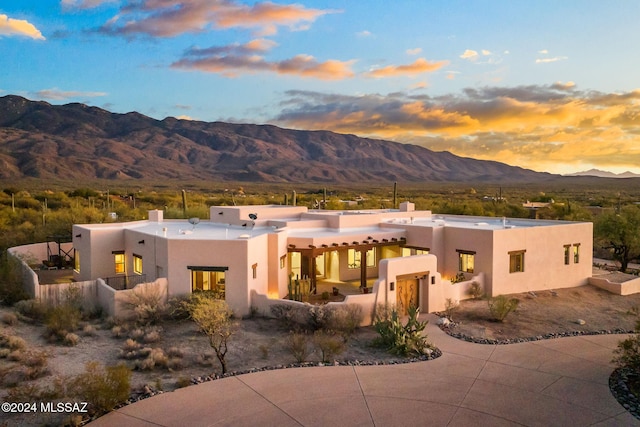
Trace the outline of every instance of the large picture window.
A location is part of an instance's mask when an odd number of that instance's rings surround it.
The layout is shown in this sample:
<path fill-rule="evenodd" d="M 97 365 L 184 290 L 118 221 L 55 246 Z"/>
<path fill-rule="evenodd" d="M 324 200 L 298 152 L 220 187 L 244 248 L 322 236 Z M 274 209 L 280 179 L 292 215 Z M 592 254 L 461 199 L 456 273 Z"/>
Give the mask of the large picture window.
<path fill-rule="evenodd" d="M 475 252 L 471 251 L 458 250 L 459 258 L 459 271 L 470 273 L 474 273 L 475 263 Z"/>
<path fill-rule="evenodd" d="M 227 267 L 187 267 L 191 270 L 192 290 L 193 292 L 204 291 L 212 291 L 220 299 L 224 299 L 226 291 L 226 273 Z"/>

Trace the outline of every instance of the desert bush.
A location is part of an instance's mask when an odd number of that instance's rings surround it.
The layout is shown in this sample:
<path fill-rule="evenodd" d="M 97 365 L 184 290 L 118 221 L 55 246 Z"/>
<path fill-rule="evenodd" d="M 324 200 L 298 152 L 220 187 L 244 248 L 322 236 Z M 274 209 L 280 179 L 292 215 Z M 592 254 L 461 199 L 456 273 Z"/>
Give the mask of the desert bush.
<path fill-rule="evenodd" d="M 11 326 L 16 325 L 18 321 L 18 319 L 15 313 L 7 312 L 5 314 L 4 312 L 0 318 L 0 321 L 5 324 Z"/>
<path fill-rule="evenodd" d="M 150 325 L 160 323 L 167 310 L 167 305 L 164 300 L 163 294 L 158 289 L 147 287 L 142 288 L 135 288 L 127 297 L 125 304 L 132 312 L 136 323 L 142 325 Z"/>
<path fill-rule="evenodd" d="M 47 387 L 44 387 L 35 383 L 21 383 L 9 389 L 6 395 L 6 401 L 19 403 L 22 402 L 49 401 L 63 397 L 64 393 L 64 388 L 60 381 L 56 380 L 53 384 Z"/>
<path fill-rule="evenodd" d="M 7 358 L 8 356 L 11 352 L 11 350 L 6 348 L 2 348 L 1 350 L 0 348 L 0 358 Z"/>
<path fill-rule="evenodd" d="M 452 321 L 453 321 L 453 314 L 459 307 L 459 302 L 451 298 L 447 298 L 445 301 L 445 314 L 448 319 Z"/>
<path fill-rule="evenodd" d="M 317 330 L 314 334 L 313 339 L 313 343 L 317 350 L 318 350 L 321 357 L 321 361 L 324 363 L 330 362 L 334 357 L 344 352 L 345 347 L 345 343 L 342 337 L 331 331 L 321 330 Z"/>
<path fill-rule="evenodd" d="M 124 326 L 120 325 L 116 325 L 111 328 L 111 334 L 113 338 L 120 338 L 124 336 L 127 332 L 127 328 Z"/>
<path fill-rule="evenodd" d="M 181 349 L 177 347 L 173 346 L 174 347 L 170 347 L 167 351 L 167 356 L 171 358 L 183 358 L 184 356 L 184 351 Z"/>
<path fill-rule="evenodd" d="M 75 346 L 79 343 L 80 339 L 80 338 L 77 334 L 73 333 L 67 333 L 64 338 L 63 341 L 65 345 L 71 346 Z"/>
<path fill-rule="evenodd" d="M 173 358 L 169 358 L 167 364 L 166 363 L 166 368 L 171 371 L 180 370 L 184 368 L 184 364 L 183 359 L 175 357 L 171 357 Z"/>
<path fill-rule="evenodd" d="M 7 305 L 12 305 L 22 300 L 29 298 L 27 293 L 22 286 L 23 281 L 22 276 L 22 268 L 20 262 L 12 256 L 9 256 L 5 250 L 0 256 L 0 303 Z"/>
<path fill-rule="evenodd" d="M 138 328 L 135 328 L 129 332 L 128 336 L 132 339 L 134 340 L 138 340 L 142 339 L 145 335 L 145 330 L 142 328 Z"/>
<path fill-rule="evenodd" d="M 82 331 L 82 334 L 85 336 L 95 336 L 96 334 L 96 328 L 91 325 L 85 325 Z"/>
<path fill-rule="evenodd" d="M 22 361 L 23 358 L 25 353 L 21 350 L 13 350 L 7 355 L 6 359 L 11 361 L 18 362 Z"/>
<path fill-rule="evenodd" d="M 308 312 L 307 321 L 299 326 L 306 327 L 311 330 L 314 331 L 326 328 L 332 315 L 331 310 L 328 306 L 324 305 L 312 305 L 307 308 Z"/>
<path fill-rule="evenodd" d="M 360 325 L 362 323 L 364 316 L 361 305 L 349 304 L 347 305 L 337 306 L 336 308 L 332 309 L 326 327 L 328 329 L 340 333 L 346 341 L 351 336 Z"/>
<path fill-rule="evenodd" d="M 484 293 L 482 287 L 479 282 L 475 281 L 473 281 L 470 285 L 470 286 L 468 290 L 469 297 L 470 295 L 472 299 L 479 299 L 483 297 Z"/>
<path fill-rule="evenodd" d="M 143 340 L 144 343 L 156 343 L 156 342 L 160 341 L 161 337 L 160 331 L 156 330 L 152 330 L 144 335 Z"/>
<path fill-rule="evenodd" d="M 130 338 L 125 341 L 125 342 L 122 349 L 123 351 L 128 352 L 134 351 L 139 349 L 141 346 L 138 342 Z"/>
<path fill-rule="evenodd" d="M 49 308 L 46 317 L 45 323 L 47 336 L 52 339 L 59 340 L 63 340 L 67 333 L 77 330 L 81 317 L 81 313 L 79 309 L 72 305 L 65 304 Z"/>
<path fill-rule="evenodd" d="M 10 336 L 6 338 L 6 342 L 5 346 L 10 349 L 13 350 L 21 350 L 26 348 L 26 342 L 23 338 L 16 336 Z"/>
<path fill-rule="evenodd" d="M 39 301 L 34 299 L 29 299 L 25 300 L 21 300 L 14 304 L 14 309 L 20 314 L 34 321 L 44 321 L 46 317 L 47 313 L 47 306 Z"/>
<path fill-rule="evenodd" d="M 293 329 L 306 328 L 310 322 L 309 317 L 310 315 L 308 310 L 301 306 L 285 304 L 277 304 L 270 307 L 271 314 L 282 324 L 284 328 L 289 330 Z"/>
<path fill-rule="evenodd" d="M 640 318 L 636 321 L 635 330 L 635 334 L 630 336 L 624 340 L 619 342 L 615 351 L 614 349 L 614 357 L 612 361 L 619 368 L 630 370 L 636 375 L 640 375 Z"/>
<path fill-rule="evenodd" d="M 422 322 L 418 321 L 419 309 L 416 307 L 410 307 L 407 323 L 403 325 L 397 310 L 393 307 L 389 312 L 388 308 L 383 308 L 380 312 L 376 311 L 376 316 L 374 322 L 374 327 L 380 336 L 373 343 L 382 347 L 395 354 L 404 356 L 415 355 L 422 355 L 429 347 L 426 335 L 421 334 L 428 322 L 426 321 Z"/>
<path fill-rule="evenodd" d="M 48 363 L 48 354 L 44 351 L 30 351 L 25 353 L 22 357 L 22 362 L 25 366 L 30 367 L 46 367 Z"/>
<path fill-rule="evenodd" d="M 163 350 L 159 348 L 153 348 L 147 357 L 136 364 L 136 368 L 143 370 L 152 370 L 157 367 L 166 368 L 169 360 Z"/>
<path fill-rule="evenodd" d="M 285 348 L 292 354 L 297 363 L 301 363 L 306 361 L 310 353 L 309 343 L 309 339 L 307 334 L 301 332 L 297 332 L 291 331 L 288 336 L 285 344 Z"/>
<path fill-rule="evenodd" d="M 130 390 L 130 382 L 131 372 L 125 365 L 109 366 L 105 367 L 95 361 L 87 363 L 85 368 L 85 372 L 73 378 L 69 384 L 69 391 L 72 396 L 89 403 L 91 414 L 102 414 L 112 409 L 117 405 L 124 402 L 129 398 Z"/>
<path fill-rule="evenodd" d="M 493 319 L 502 323 L 512 311 L 515 311 L 519 303 L 519 300 L 515 298 L 509 298 L 504 295 L 500 295 L 489 299 L 488 302 L 489 311 Z"/>
<path fill-rule="evenodd" d="M 180 376 L 176 381 L 176 388 L 183 388 L 192 385 L 192 382 L 190 377 L 184 376 Z"/>

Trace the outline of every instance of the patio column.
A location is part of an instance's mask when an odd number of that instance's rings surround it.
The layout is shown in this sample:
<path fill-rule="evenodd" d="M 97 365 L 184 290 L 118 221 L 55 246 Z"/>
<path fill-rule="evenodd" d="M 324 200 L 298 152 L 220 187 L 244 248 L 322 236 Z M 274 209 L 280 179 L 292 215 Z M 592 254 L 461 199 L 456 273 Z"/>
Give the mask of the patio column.
<path fill-rule="evenodd" d="M 361 282 L 360 287 L 363 288 L 367 287 L 367 274 L 366 270 L 367 266 L 367 251 L 365 248 L 364 250 L 360 250 L 361 256 L 361 276 L 360 278 Z"/>

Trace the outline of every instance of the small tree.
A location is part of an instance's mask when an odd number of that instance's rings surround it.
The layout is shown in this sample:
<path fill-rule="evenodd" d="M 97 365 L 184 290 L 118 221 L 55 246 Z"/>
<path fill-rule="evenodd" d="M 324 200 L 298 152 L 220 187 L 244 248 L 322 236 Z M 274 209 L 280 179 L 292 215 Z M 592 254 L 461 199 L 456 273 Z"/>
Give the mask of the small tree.
<path fill-rule="evenodd" d="M 221 365 L 222 374 L 227 373 L 227 366 L 225 357 L 228 350 L 228 341 L 235 331 L 237 325 L 231 320 L 232 311 L 225 301 L 216 299 L 209 297 L 195 297 L 190 307 L 190 316 L 197 325 L 201 332 L 208 336 L 210 345 L 214 350 Z"/>
<path fill-rule="evenodd" d="M 112 409 L 117 405 L 124 402 L 129 398 L 130 390 L 130 383 L 131 371 L 124 365 L 110 366 L 104 367 L 95 361 L 87 363 L 85 368 L 85 372 L 73 378 L 69 384 L 69 392 L 74 397 L 80 398 L 85 401 L 89 402 L 91 413 L 98 414 L 104 413 Z"/>
<path fill-rule="evenodd" d="M 631 261 L 640 257 L 640 209 L 636 206 L 625 206 L 617 213 L 607 213 L 598 217 L 594 225 L 594 234 L 597 242 L 602 248 L 607 249 L 612 252 L 613 258 L 621 263 L 620 271 L 626 271 L 628 265 Z"/>

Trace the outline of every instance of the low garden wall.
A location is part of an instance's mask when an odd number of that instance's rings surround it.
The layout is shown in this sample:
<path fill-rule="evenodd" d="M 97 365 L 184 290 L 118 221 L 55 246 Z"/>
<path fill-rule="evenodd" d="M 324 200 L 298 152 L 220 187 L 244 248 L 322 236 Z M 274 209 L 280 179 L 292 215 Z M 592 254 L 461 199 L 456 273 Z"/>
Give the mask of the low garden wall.
<path fill-rule="evenodd" d="M 624 281 L 610 280 L 605 276 L 601 276 L 597 277 L 593 277 L 589 278 L 589 284 L 601 288 L 618 295 L 629 295 L 637 293 L 640 293 L 640 277 L 633 279 Z"/>

